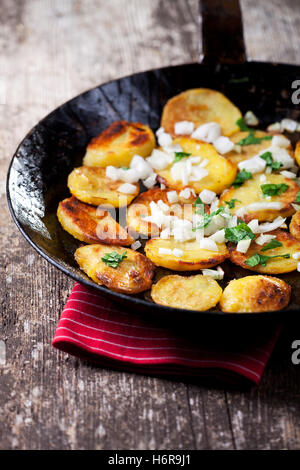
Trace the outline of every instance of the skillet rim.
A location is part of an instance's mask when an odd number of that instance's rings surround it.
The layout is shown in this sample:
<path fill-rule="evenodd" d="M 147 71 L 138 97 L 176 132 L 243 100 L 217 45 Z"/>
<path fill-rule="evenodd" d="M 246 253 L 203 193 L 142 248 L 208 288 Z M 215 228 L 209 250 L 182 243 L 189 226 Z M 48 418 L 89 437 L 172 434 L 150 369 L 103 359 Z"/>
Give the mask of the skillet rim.
<path fill-rule="evenodd" d="M 6 183 L 6 196 L 9 210 L 13 220 L 20 232 L 30 245 L 45 259 L 51 264 L 68 276 L 78 282 L 103 293 L 105 297 L 112 298 L 112 300 L 121 301 L 143 307 L 143 313 L 155 310 L 152 314 L 160 312 L 164 312 L 164 317 L 176 314 L 177 316 L 186 314 L 190 317 L 205 320 L 209 318 L 219 317 L 223 318 L 227 317 L 229 322 L 234 316 L 238 322 L 243 318 L 247 320 L 251 318 L 259 318 L 262 320 L 273 320 L 275 318 L 279 320 L 281 315 L 292 315 L 298 313 L 300 309 L 282 310 L 264 312 L 242 313 L 244 312 L 230 313 L 219 311 L 202 311 L 183 309 L 165 306 L 137 297 L 112 291 L 104 286 L 99 285 L 72 272 L 50 256 L 31 239 L 19 221 L 14 210 L 9 186 L 12 166 L 20 148 L 28 136 L 40 125 L 60 108 L 74 101 L 88 93 L 101 87 L 123 79 L 158 71 L 171 70 L 177 68 L 188 66 L 202 66 L 207 67 L 207 64 L 202 64 L 198 62 L 189 62 L 185 63 L 149 69 L 124 76 L 118 77 L 86 90 L 80 93 L 74 97 L 62 103 L 37 122 L 27 133 L 17 147 L 9 164 L 7 172 Z M 287 63 L 249 60 L 239 64 L 220 64 L 223 66 L 236 68 L 255 65 L 260 66 L 279 66 L 292 68 L 300 70 L 300 65 Z"/>

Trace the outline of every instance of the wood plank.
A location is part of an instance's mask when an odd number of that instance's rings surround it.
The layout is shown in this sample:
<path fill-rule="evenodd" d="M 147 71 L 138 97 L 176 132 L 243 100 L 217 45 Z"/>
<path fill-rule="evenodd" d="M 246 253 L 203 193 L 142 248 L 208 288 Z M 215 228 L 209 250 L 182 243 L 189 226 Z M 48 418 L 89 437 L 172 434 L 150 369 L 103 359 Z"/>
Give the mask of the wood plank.
<path fill-rule="evenodd" d="M 0 286 L 2 319 L 0 339 L 6 342 L 7 361 L 1 372 L 0 418 L 1 448 L 32 449 L 117 449 L 300 448 L 298 369 L 290 363 L 290 338 L 286 338 L 279 352 L 271 359 L 260 388 L 244 391 L 212 386 L 205 383 L 191 383 L 144 376 L 95 367 L 55 351 L 50 345 L 61 310 L 74 283 L 36 254 L 19 234 L 10 218 L 4 197 L 5 179 L 8 163 L 19 141 L 36 122 L 59 104 L 84 90 L 110 79 L 141 70 L 165 65 L 195 61 L 198 55 L 198 3 L 193 0 L 110 0 L 108 9 L 106 0 L 47 0 L 25 0 L 17 2 L 3 0 L 0 4 L 0 193 L 0 213 L 4 222 L 0 226 L 2 249 L 0 253 Z M 257 0 L 242 0 L 248 53 L 252 58 L 300 62 L 299 39 L 299 11 L 292 0 L 263 5 Z"/>

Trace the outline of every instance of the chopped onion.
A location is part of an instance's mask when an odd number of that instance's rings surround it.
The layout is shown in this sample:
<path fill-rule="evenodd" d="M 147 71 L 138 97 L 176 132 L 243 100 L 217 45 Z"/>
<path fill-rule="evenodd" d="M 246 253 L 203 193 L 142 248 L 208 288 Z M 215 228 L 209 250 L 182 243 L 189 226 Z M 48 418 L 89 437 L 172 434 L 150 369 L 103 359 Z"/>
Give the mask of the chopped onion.
<path fill-rule="evenodd" d="M 122 193 L 129 194 L 134 194 L 136 191 L 136 186 L 129 183 L 125 183 L 118 187 L 117 191 Z"/>
<path fill-rule="evenodd" d="M 212 240 L 208 238 L 203 238 L 200 242 L 200 248 L 205 249 L 211 251 L 218 251 L 218 247 L 216 243 Z"/>

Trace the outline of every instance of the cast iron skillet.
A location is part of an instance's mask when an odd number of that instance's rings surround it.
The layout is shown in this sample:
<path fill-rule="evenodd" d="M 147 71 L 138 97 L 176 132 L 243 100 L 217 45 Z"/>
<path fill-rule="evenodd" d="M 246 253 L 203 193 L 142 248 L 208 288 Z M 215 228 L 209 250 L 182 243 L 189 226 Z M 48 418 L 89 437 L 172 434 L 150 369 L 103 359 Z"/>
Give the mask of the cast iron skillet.
<path fill-rule="evenodd" d="M 88 142 L 113 121 L 121 119 L 146 123 L 155 131 L 159 126 L 162 108 L 169 98 L 189 88 L 206 87 L 222 91 L 230 99 L 244 112 L 250 109 L 259 117 L 261 128 L 284 117 L 299 118 L 299 110 L 291 102 L 292 84 L 300 75 L 300 67 L 292 65 L 246 61 L 240 8 L 238 0 L 207 0 L 201 2 L 203 45 L 203 53 L 198 63 L 156 69 L 112 81 L 88 91 L 65 103 L 46 117 L 31 130 L 20 144 L 11 162 L 7 180 L 7 195 L 9 207 L 14 221 L 25 238 L 44 258 L 75 280 L 100 291 L 104 295 L 132 309 L 159 315 L 171 320 L 178 316 L 186 319 L 209 320 L 230 324 L 242 321 L 244 326 L 255 319 L 259 321 L 290 317 L 297 313 L 300 299 L 300 276 L 296 273 L 280 276 L 292 286 L 292 297 L 290 305 L 283 311 L 258 314 L 225 314 L 219 311 L 197 312 L 158 306 L 151 301 L 149 293 L 132 296 L 111 292 L 106 288 L 95 284 L 80 270 L 73 258 L 73 252 L 81 244 L 62 229 L 56 217 L 57 203 L 69 195 L 66 183 L 68 175 L 74 167 L 80 166 Z M 230 279 L 252 274 L 240 268 L 225 262 L 225 285 Z M 158 277 L 163 272 L 159 268 Z"/>

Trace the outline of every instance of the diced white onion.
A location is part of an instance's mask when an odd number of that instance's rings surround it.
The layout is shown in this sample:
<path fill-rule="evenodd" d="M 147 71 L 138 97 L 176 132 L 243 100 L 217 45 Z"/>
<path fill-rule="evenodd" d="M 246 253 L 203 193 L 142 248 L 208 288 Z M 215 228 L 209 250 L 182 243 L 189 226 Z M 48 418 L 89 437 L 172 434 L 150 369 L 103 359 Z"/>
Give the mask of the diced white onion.
<path fill-rule="evenodd" d="M 121 168 L 119 170 L 119 178 L 120 180 L 125 182 L 126 183 L 132 183 L 137 182 L 140 178 L 139 172 L 136 169 L 130 168 L 126 170 Z"/>
<path fill-rule="evenodd" d="M 176 122 L 174 128 L 175 134 L 180 135 L 191 135 L 194 130 L 194 123 L 190 121 L 179 121 L 181 122 Z"/>
<path fill-rule="evenodd" d="M 168 200 L 171 204 L 178 202 L 178 196 L 176 191 L 174 190 L 175 191 L 171 191 L 167 192 L 167 196 Z"/>
<path fill-rule="evenodd" d="M 125 183 L 118 187 L 117 191 L 122 193 L 129 194 L 134 194 L 136 191 L 136 186 L 129 183 Z"/>
<path fill-rule="evenodd" d="M 249 228 L 250 228 L 253 233 L 258 233 L 260 232 L 259 227 L 258 219 L 254 219 L 252 220 L 247 224 Z"/>
<path fill-rule="evenodd" d="M 290 119 L 286 118 L 281 121 L 281 126 L 282 130 L 285 130 L 292 133 L 296 131 L 297 127 L 297 121 Z"/>
<path fill-rule="evenodd" d="M 191 197 L 191 193 L 193 195 L 195 195 L 195 193 L 193 189 L 191 188 L 186 188 L 182 190 L 181 190 L 179 194 L 179 198 L 180 197 L 184 199 L 189 199 Z"/>
<path fill-rule="evenodd" d="M 223 155 L 233 150 L 235 144 L 227 137 L 223 136 L 219 136 L 215 141 L 214 139 L 213 144 L 215 148 L 217 151 L 218 152 Z"/>
<path fill-rule="evenodd" d="M 161 237 L 159 238 L 166 239 L 170 238 L 171 235 L 170 230 L 169 228 L 165 228 L 165 229 L 161 231 L 160 236 Z"/>
<path fill-rule="evenodd" d="M 200 248 L 205 249 L 211 251 L 218 251 L 218 247 L 216 243 L 212 240 L 208 238 L 203 238 L 200 242 Z"/>
<path fill-rule="evenodd" d="M 107 166 L 106 169 L 106 177 L 114 181 L 117 181 L 119 178 L 120 180 L 119 169 L 113 166 Z"/>
<path fill-rule="evenodd" d="M 271 240 L 276 238 L 276 235 L 272 235 L 262 234 L 254 241 L 260 246 L 271 241 Z"/>
<path fill-rule="evenodd" d="M 271 146 L 273 147 L 288 148 L 290 145 L 291 144 L 289 140 L 285 137 L 281 135 L 274 135 L 271 141 Z"/>
<path fill-rule="evenodd" d="M 257 155 L 249 159 L 242 161 L 238 163 L 238 168 L 241 170 L 245 170 L 253 174 L 263 172 L 265 169 L 266 165 L 266 161 L 263 159 L 258 156 L 260 155 Z"/>
<path fill-rule="evenodd" d="M 275 122 L 277 123 L 270 124 L 267 128 L 268 131 L 271 132 L 279 132 L 283 129 L 281 129 L 281 125 L 280 122 Z"/>
<path fill-rule="evenodd" d="M 173 140 L 171 135 L 167 133 L 163 132 L 158 135 L 158 142 L 161 147 L 167 147 L 171 145 L 172 145 Z"/>
<path fill-rule="evenodd" d="M 133 169 L 137 171 L 139 175 L 139 179 L 145 179 L 150 176 L 153 172 L 153 170 L 150 164 L 142 157 L 138 155 L 134 155 L 130 163 L 130 168 Z"/>
<path fill-rule="evenodd" d="M 275 229 L 280 228 L 283 223 L 284 223 L 286 219 L 279 216 L 272 222 L 267 222 L 259 225 L 258 230 L 256 233 L 263 233 L 275 230 Z"/>
<path fill-rule="evenodd" d="M 217 270 L 208 269 L 204 269 L 202 270 L 202 274 L 206 276 L 209 276 L 216 280 L 222 280 L 224 277 L 224 273 L 223 269 L 219 266 L 218 268 L 217 266 Z"/>
<path fill-rule="evenodd" d="M 255 114 L 250 110 L 251 111 L 247 111 L 244 116 L 245 123 L 249 126 L 257 126 L 259 123 L 259 121 Z"/>
<path fill-rule="evenodd" d="M 297 265 L 297 271 L 300 272 L 300 262 L 298 262 Z"/>
<path fill-rule="evenodd" d="M 212 191 L 205 189 L 204 190 L 203 189 L 199 195 L 204 204 L 211 204 L 216 197 L 216 193 Z"/>
<path fill-rule="evenodd" d="M 260 182 L 265 182 L 266 180 L 266 175 L 265 174 L 261 174 L 260 177 Z"/>
<path fill-rule="evenodd" d="M 282 209 L 283 204 L 280 202 L 255 202 L 257 203 L 252 203 L 248 205 L 244 206 L 244 210 L 245 208 L 247 212 L 252 211 L 271 210 L 278 210 Z"/>
<path fill-rule="evenodd" d="M 144 186 L 148 188 L 149 189 L 153 187 L 156 183 L 156 176 L 157 176 L 154 172 L 153 174 L 147 177 L 143 182 Z"/>
<path fill-rule="evenodd" d="M 238 241 L 236 249 L 236 251 L 243 253 L 246 253 L 248 250 L 250 246 L 252 240 L 250 239 L 244 239 L 246 240 L 242 240 Z"/>
<path fill-rule="evenodd" d="M 195 139 L 204 141 L 209 143 L 213 143 L 221 134 L 221 130 L 220 125 L 214 122 L 210 122 L 204 124 L 200 126 L 193 132 L 191 137 Z"/>
<path fill-rule="evenodd" d="M 300 259 L 300 252 L 295 252 L 294 254 L 293 252 L 292 258 L 296 260 Z"/>
<path fill-rule="evenodd" d="M 210 236 L 209 239 L 210 239 L 217 243 L 224 243 L 225 241 L 225 231 L 226 230 L 223 229 L 219 230 Z"/>
<path fill-rule="evenodd" d="M 285 177 L 287 178 L 294 179 L 296 176 L 296 174 L 290 171 L 289 171 L 283 170 L 285 171 L 281 171 L 280 174 Z"/>

